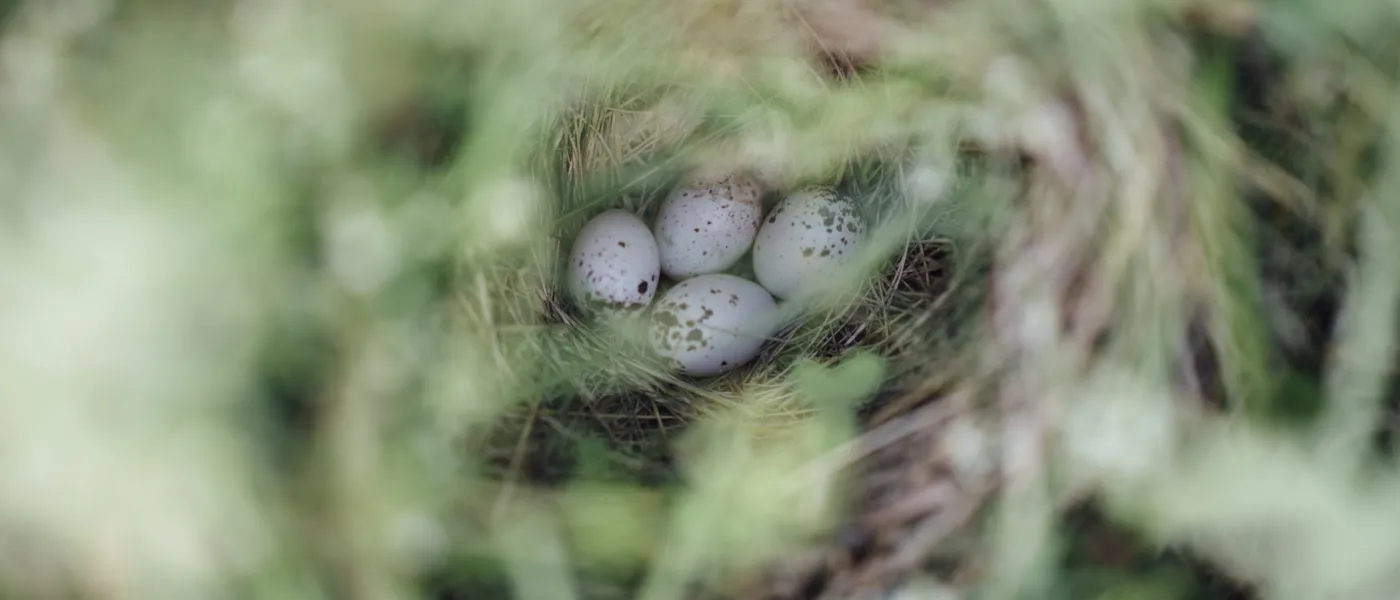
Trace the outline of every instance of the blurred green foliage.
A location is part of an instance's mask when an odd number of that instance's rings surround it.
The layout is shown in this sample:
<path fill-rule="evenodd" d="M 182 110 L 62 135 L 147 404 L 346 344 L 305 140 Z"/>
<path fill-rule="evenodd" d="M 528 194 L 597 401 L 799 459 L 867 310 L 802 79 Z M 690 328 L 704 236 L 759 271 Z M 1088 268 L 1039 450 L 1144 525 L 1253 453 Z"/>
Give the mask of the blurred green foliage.
<path fill-rule="evenodd" d="M 680 597 L 733 594 L 734 582 L 832 532 L 850 507 L 849 473 L 837 468 L 860 432 L 859 410 L 943 380 L 991 395 L 1006 381 L 1032 381 L 1051 438 L 1041 460 L 1057 462 L 1023 487 L 992 548 L 1026 550 L 997 575 L 1030 577 L 1036 553 L 1059 553 L 1061 488 L 1100 497 L 1115 526 L 1140 532 L 1139 548 L 1180 547 L 1270 598 L 1393 597 L 1400 479 L 1370 443 L 1387 421 L 1397 294 L 1394 176 L 1394 6 L 1389 1 L 1222 3 L 1251 10 L 1259 27 L 1244 35 L 1276 61 L 1262 92 L 1237 86 L 1246 43 L 1201 42 L 1185 25 L 1225 28 L 1194 2 L 964 1 L 888 24 L 869 6 L 845 15 L 841 33 L 880 31 L 881 58 L 850 80 L 832 78 L 812 58 L 808 9 L 780 2 L 230 0 L 206 2 L 83 0 L 0 4 L 0 381 L 0 532 L 0 585 L 13 597 L 167 598 Z M 776 190 L 825 181 L 865 200 L 878 234 L 847 295 L 787 306 L 793 326 L 755 368 L 706 382 L 677 378 L 648 357 L 632 331 L 576 315 L 555 289 L 559 256 L 575 227 L 604 204 L 646 211 L 688 171 L 751 168 Z M 1109 340 L 1056 340 L 1037 353 L 1008 348 L 1006 330 L 988 325 L 988 278 L 999 277 L 1016 236 L 1087 247 L 1079 283 L 1111 304 Z M 1015 146 L 1072 163 L 1038 108 L 1061 95 L 1076 98 L 1077 137 L 1097 150 L 1080 165 L 1108 187 L 1055 204 L 1023 180 Z M 1103 572 L 1053 559 L 1047 589 L 1074 598 L 1206 597 L 1181 567 L 1157 564 Z M 902 291 L 885 277 L 915 243 L 950 243 L 950 292 Z M 1197 410 L 1172 374 L 1198 326 L 1219 370 L 1222 406 Z M 1043 323 L 1029 294 L 1011 321 L 1034 333 Z M 564 456 L 549 477 L 530 478 L 532 461 Z M 973 403 L 1010 424 L 1011 407 Z M 1340 324 L 1311 322 L 1329 301 Z M 1009 55 L 1027 69 L 999 80 Z M 1057 265 L 1029 270 L 1051 281 Z M 834 343 L 856 329 L 866 341 Z"/>

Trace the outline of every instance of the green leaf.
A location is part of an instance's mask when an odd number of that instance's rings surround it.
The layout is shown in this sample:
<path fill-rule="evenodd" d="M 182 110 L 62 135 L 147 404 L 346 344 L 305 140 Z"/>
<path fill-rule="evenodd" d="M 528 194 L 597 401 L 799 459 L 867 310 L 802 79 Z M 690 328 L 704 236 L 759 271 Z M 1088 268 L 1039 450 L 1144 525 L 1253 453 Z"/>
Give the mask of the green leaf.
<path fill-rule="evenodd" d="M 823 420 L 833 425 L 844 424 L 848 420 L 852 407 L 872 394 L 884 380 L 885 362 L 883 358 L 868 352 L 860 352 L 852 355 L 837 366 L 828 368 L 811 361 L 806 361 L 796 367 L 792 376 L 796 387 L 800 394 L 811 400 Z"/>

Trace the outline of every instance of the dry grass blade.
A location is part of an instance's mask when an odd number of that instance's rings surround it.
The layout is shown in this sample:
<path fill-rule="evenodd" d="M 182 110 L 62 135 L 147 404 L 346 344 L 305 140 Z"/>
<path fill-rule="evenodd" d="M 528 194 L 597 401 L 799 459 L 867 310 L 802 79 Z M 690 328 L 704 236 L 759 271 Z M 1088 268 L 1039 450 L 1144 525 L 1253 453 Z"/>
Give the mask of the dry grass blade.
<path fill-rule="evenodd" d="M 1338 323 L 1338 334 L 1326 386 L 1330 407 L 1320 427 L 1321 443 L 1339 463 L 1364 464 L 1381 415 L 1383 394 L 1393 368 L 1396 345 L 1397 312 L 1400 308 L 1400 270 L 1389 265 L 1388 259 L 1400 251 L 1400 201 L 1386 197 L 1374 199 L 1362 216 L 1359 237 L 1360 255 Z"/>

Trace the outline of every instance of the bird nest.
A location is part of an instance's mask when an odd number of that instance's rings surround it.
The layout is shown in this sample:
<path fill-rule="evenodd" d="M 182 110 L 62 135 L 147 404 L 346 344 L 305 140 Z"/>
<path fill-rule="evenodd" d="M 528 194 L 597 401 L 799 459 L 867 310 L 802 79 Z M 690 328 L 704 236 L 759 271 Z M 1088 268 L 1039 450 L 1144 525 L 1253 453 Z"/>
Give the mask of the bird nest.
<path fill-rule="evenodd" d="M 1320 233 L 1320 219 L 1298 216 L 1297 166 L 1262 160 L 1258 142 L 1276 122 L 1221 143 L 1214 132 L 1262 109 L 1245 97 L 1207 112 L 1182 96 L 1197 67 L 1174 38 L 1146 27 L 1120 43 L 1141 70 L 1128 76 L 1110 61 L 1078 65 L 1077 77 L 1034 72 L 1013 52 L 981 62 L 974 86 L 984 103 L 958 119 L 963 127 L 933 145 L 893 136 L 858 143 L 801 170 L 779 159 L 742 165 L 771 123 L 716 114 L 675 87 L 635 93 L 612 90 L 577 104 L 545 129 L 536 167 L 554 200 L 546 214 L 549 242 L 471 269 L 511 303 L 465 316 L 492 334 L 499 367 L 512 373 L 509 409 L 467 434 L 468 453 L 497 491 L 498 509 L 525 496 L 569 512 L 579 488 L 645 499 L 610 514 L 668 530 L 666 537 L 637 533 L 619 558 L 585 558 L 576 576 L 604 596 L 806 598 L 875 597 L 931 584 L 940 594 L 1032 584 L 1046 566 L 1183 577 L 1189 593 L 1236 597 L 1289 577 L 1285 559 L 1259 559 L 1211 536 L 1207 521 L 1177 523 L 1185 533 L 1139 537 L 1122 528 L 1123 514 L 1190 520 L 1151 500 L 1181 481 L 1207 486 L 1211 469 L 1183 440 L 1203 435 L 1216 450 L 1233 440 L 1221 415 L 1248 414 L 1273 393 L 1267 372 L 1278 364 L 1318 366 L 1324 359 L 1306 352 L 1328 344 L 1337 289 L 1296 284 L 1301 253 L 1327 278 L 1348 260 Z M 563 299 L 560 258 L 583 221 L 605 208 L 622 208 L 649 219 L 666 193 L 695 172 L 729 172 L 750 167 L 771 191 L 767 203 L 802 185 L 828 184 L 859 200 L 878 227 L 876 257 L 839 300 L 803 307 L 802 318 L 770 338 L 752 364 L 717 377 L 688 379 L 653 358 L 633 335 L 586 316 Z M 831 85 L 861 86 L 862 59 L 831 53 Z M 581 557 L 613 547 L 575 531 L 567 544 Z M 1059 582 L 1087 595 L 1115 587 L 1112 581 Z M 1052 552 L 1051 532 L 1065 533 L 1064 552 Z M 1245 446 L 1264 453 L 1272 441 L 1252 439 Z M 730 524 L 723 506 L 744 503 Z M 1247 245 L 1237 229 L 1258 227 Z"/>

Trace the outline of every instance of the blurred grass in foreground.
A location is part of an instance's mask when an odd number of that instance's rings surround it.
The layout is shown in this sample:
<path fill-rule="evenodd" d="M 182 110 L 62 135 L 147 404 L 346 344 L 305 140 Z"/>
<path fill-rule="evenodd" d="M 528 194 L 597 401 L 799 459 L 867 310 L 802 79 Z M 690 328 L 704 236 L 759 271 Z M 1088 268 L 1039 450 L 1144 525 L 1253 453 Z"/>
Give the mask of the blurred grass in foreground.
<path fill-rule="evenodd" d="M 887 384 L 960 377 L 979 389 L 1030 381 L 1037 423 L 1060 435 L 1043 446 L 1018 446 L 1023 430 L 992 430 L 986 456 L 1013 480 L 1025 452 L 1048 466 L 1012 486 L 989 524 L 989 595 L 1048 594 L 1076 576 L 1057 572 L 1060 507 L 1092 494 L 1115 520 L 1155 545 L 1184 548 L 1269 598 L 1385 598 L 1400 592 L 1400 476 L 1370 442 L 1386 420 L 1398 293 L 1394 133 L 1393 2 L 1096 2 L 1057 0 L 881 7 L 910 15 L 888 22 L 871 9 L 733 1 L 541 0 L 502 2 L 255 0 L 193 3 L 89 1 L 5 3 L 0 51 L 0 167 L 5 213 L 0 238 L 0 518 L 0 588 L 7 597 L 178 598 L 424 598 L 423 573 L 452 580 L 479 597 L 564 598 L 732 594 L 735 580 L 835 527 L 851 495 L 843 468 L 858 428 L 854 408 Z M 628 333 L 560 322 L 553 274 L 568 231 L 604 202 L 643 208 L 687 169 L 753 168 L 774 187 L 840 179 L 882 217 L 872 272 L 920 235 L 953 240 L 967 260 L 1015 257 L 1012 240 L 1085 242 L 1085 287 L 1113 306 L 1109 341 L 1059 339 L 1014 353 L 987 320 L 986 293 L 951 295 L 965 324 L 927 323 L 908 299 L 867 281 L 848 304 L 803 306 L 814 315 L 763 368 L 706 385 L 673 379 L 626 342 Z M 571 442 L 585 476 L 551 489 L 484 473 L 475 439 L 496 420 L 559 396 L 592 398 L 638 392 L 669 439 L 676 477 L 645 487 L 612 470 L 639 460 L 590 437 Z M 1322 416 L 1298 430 L 1272 426 L 1281 360 L 1321 343 L 1278 333 L 1300 318 L 1268 303 L 1317 283 L 1276 278 L 1256 255 L 1269 228 L 1255 204 L 1329 233 L 1305 249 L 1341 273 L 1339 327 L 1314 375 Z M 1013 172 L 952 167 L 963 138 L 1018 147 L 1059 168 L 1073 159 L 1044 103 L 1065 93 L 1077 97 L 1080 132 L 1098 150 L 1080 166 L 1106 183 L 1102 193 L 1026 203 Z M 1302 140 L 1273 157 L 1231 113 L 1243 93 L 1223 84 L 1242 44 L 1204 44 L 1202 30 L 1253 20 L 1279 64 L 1271 106 Z M 830 8 L 845 35 L 879 34 L 880 59 L 853 82 L 825 77 L 808 55 L 817 17 Z M 1173 370 L 1199 327 L 1217 355 L 1225 412 L 1188 410 Z M 383 125 L 408 106 L 457 138 L 441 167 L 390 148 Z M 875 317 L 888 362 L 858 351 L 829 371 L 810 361 L 852 311 Z M 1033 276 L 1012 319 L 1029 348 L 1057 303 Z M 1193 597 L 1189 586 L 1145 576 L 1122 587 L 1123 597 Z M 690 407 L 683 427 L 660 411 Z"/>

